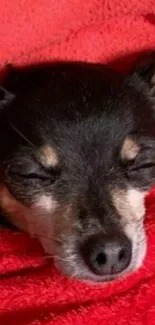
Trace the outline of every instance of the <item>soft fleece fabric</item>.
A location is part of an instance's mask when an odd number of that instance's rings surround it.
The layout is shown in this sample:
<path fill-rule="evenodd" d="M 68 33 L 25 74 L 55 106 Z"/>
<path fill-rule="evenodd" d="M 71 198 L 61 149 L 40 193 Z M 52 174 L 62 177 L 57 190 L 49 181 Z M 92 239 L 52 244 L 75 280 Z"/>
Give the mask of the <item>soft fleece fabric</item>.
<path fill-rule="evenodd" d="M 139 271 L 125 279 L 111 284 L 93 285 L 85 284 L 64 277 L 54 268 L 53 263 L 45 260 L 44 255 L 37 241 L 31 239 L 25 234 L 8 231 L 0 231 L 0 325 L 89 325 L 151 325 L 155 324 L 155 190 L 153 190 L 146 201 L 147 210 L 146 225 L 149 245 L 146 259 L 143 267 Z M 2 77 L 6 63 L 21 64 L 46 60 L 80 60 L 109 62 L 119 69 L 127 69 L 137 57 L 137 53 L 149 50 L 155 49 L 155 0 L 149 0 L 50 0 L 0 0 L 0 61 Z"/>

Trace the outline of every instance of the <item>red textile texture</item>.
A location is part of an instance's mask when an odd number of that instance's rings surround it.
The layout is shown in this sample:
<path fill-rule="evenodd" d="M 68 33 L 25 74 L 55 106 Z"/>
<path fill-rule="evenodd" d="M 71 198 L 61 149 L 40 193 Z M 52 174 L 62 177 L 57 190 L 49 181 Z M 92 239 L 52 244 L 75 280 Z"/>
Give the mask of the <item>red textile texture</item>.
<path fill-rule="evenodd" d="M 0 324 L 17 325 L 96 325 L 100 324 L 111 325 L 150 325 L 155 324 L 155 190 L 152 191 L 146 201 L 147 210 L 146 223 L 146 228 L 148 239 L 148 250 L 144 265 L 140 270 L 127 278 L 110 284 L 94 285 L 84 284 L 72 279 L 68 279 L 55 270 L 53 264 L 46 261 L 40 246 L 35 240 L 30 239 L 27 235 L 4 230 L 0 232 Z M 24 64 L 32 62 L 47 60 L 83 60 L 95 62 L 113 63 L 116 68 L 123 69 L 131 65 L 137 57 L 138 53 L 155 49 L 155 0 L 149 0 L 36 0 L 0 0 L 0 63 L 2 70 L 8 62 L 15 64 Z"/>

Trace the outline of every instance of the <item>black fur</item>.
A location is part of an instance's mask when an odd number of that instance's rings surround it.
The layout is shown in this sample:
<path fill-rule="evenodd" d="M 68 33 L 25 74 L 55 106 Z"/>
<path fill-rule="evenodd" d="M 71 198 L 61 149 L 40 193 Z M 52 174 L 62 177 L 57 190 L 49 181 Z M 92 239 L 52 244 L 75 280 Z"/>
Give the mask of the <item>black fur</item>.
<path fill-rule="evenodd" d="M 125 187 L 127 167 L 120 162 L 119 151 L 126 135 L 134 135 L 141 144 L 143 150 L 134 164 L 139 167 L 133 178 L 129 179 L 138 187 L 146 188 L 154 183 L 154 141 L 155 133 L 153 111 L 154 102 L 149 95 L 150 86 L 148 80 L 153 72 L 151 64 L 151 71 L 144 75 L 141 70 L 124 78 L 102 65 L 98 64 L 59 63 L 59 64 L 48 64 L 13 70 L 2 86 L 7 89 L 8 93 L 1 87 L 1 92 L 5 92 L 1 102 L 7 104 L 1 113 L 0 144 L 0 158 L 2 162 L 14 157 L 15 151 L 18 161 L 16 168 L 23 166 L 18 172 L 30 173 L 32 167 L 33 173 L 47 173 L 47 179 L 49 171 L 42 170 L 34 160 L 34 149 L 48 142 L 57 149 L 61 158 L 61 178 L 66 177 L 78 187 L 85 188 L 88 178 L 91 178 L 91 188 L 95 188 L 98 194 L 106 183 L 120 182 Z M 16 128 L 29 140 L 29 143 L 17 133 Z M 24 152 L 29 155 L 29 161 L 24 161 Z M 140 168 L 146 163 L 152 168 Z M 51 177 L 55 177 L 55 171 L 50 171 Z M 59 193 L 63 197 L 71 194 Z M 73 185 L 71 196 L 74 191 Z M 76 193 L 79 190 L 75 188 Z"/>
<path fill-rule="evenodd" d="M 13 195 L 25 204 L 29 206 L 34 203 L 37 197 L 42 194 L 53 195 L 60 204 L 73 203 L 76 208 L 75 217 L 83 228 L 83 233 L 90 233 L 87 226 L 91 220 L 93 228 L 96 219 L 105 230 L 122 234 L 119 218 L 111 200 L 110 191 L 117 186 L 123 190 L 130 186 L 142 190 L 147 190 L 155 183 L 155 135 L 154 108 L 155 100 L 152 90 L 153 86 L 150 81 L 154 73 L 155 64 L 151 62 L 151 65 L 142 67 L 124 77 L 101 64 L 72 63 L 45 64 L 23 68 L 14 68 L 4 82 L 0 92 L 1 98 L 0 106 L 1 110 L 0 121 L 0 158 L 1 170 L 4 177 L 4 181 Z M 37 151 L 43 144 L 48 144 L 55 148 L 59 157 L 59 163 L 57 167 L 48 169 L 44 168 L 37 159 Z M 124 138 L 129 135 L 133 137 L 139 145 L 141 149 L 135 160 L 129 163 L 121 160 L 120 153 Z"/>

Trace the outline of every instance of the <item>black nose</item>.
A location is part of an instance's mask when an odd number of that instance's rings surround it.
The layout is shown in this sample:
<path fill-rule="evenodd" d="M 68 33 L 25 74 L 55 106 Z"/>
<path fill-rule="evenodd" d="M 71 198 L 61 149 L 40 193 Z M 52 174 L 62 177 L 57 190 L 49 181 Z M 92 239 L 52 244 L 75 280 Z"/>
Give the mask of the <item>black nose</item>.
<path fill-rule="evenodd" d="M 114 275 L 119 273 L 125 270 L 129 264 L 131 260 L 131 243 L 129 239 L 125 235 L 105 236 L 102 234 L 92 236 L 86 241 L 82 247 L 82 254 L 85 261 L 93 273 L 104 276 L 105 275 Z"/>

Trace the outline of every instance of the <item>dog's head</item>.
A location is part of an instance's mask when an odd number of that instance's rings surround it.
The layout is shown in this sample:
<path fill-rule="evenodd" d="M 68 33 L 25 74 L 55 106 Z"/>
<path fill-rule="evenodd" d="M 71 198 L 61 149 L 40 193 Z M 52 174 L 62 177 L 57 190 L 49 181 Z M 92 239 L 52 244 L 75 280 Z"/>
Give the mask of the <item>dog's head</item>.
<path fill-rule="evenodd" d="M 142 264 L 146 249 L 146 240 L 143 224 L 145 212 L 144 199 L 145 195 L 155 181 L 155 144 L 153 70 L 141 69 L 125 77 L 118 76 L 99 65 L 83 64 L 61 64 L 54 66 L 41 67 L 18 72 L 16 77 L 12 76 L 5 86 L 17 96 L 8 106 L 1 121 L 1 139 L 0 150 L 2 178 L 0 190 L 0 201 L 1 207 L 15 225 L 38 237 L 47 253 L 53 255 L 57 265 L 64 272 L 72 276 L 93 281 L 105 281 L 130 272 L 134 270 Z"/>

